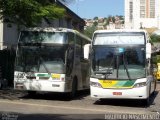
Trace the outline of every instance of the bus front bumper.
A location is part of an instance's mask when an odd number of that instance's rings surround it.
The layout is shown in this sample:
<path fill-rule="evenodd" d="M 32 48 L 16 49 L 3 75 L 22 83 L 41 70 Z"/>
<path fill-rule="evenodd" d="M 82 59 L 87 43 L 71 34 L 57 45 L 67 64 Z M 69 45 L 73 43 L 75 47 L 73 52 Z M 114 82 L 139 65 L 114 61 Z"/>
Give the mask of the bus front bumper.
<path fill-rule="evenodd" d="M 61 81 L 62 82 L 55 82 L 43 80 L 41 81 L 35 81 L 37 80 L 33 81 L 28 80 L 24 82 L 16 82 L 15 80 L 14 85 L 14 89 L 19 90 L 35 91 L 39 91 L 54 92 L 68 92 L 68 90 L 66 88 L 66 83 Z"/>
<path fill-rule="evenodd" d="M 97 99 L 95 98 L 100 99 L 144 99 L 148 98 L 148 90 L 147 86 L 137 88 L 123 89 L 107 89 L 96 87 L 90 86 L 91 93 L 91 97 Z"/>

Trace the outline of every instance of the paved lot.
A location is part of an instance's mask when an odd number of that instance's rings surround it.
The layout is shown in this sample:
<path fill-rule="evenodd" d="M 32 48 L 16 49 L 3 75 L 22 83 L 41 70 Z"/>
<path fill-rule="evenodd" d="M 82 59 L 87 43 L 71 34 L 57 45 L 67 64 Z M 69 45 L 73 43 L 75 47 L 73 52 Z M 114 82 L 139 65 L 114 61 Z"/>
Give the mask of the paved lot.
<path fill-rule="evenodd" d="M 122 115 L 123 114 L 128 115 L 126 114 L 143 115 L 159 115 L 160 113 L 160 93 L 159 95 L 160 87 L 160 83 L 158 83 L 157 88 L 156 94 L 152 95 L 150 106 L 145 106 L 141 101 L 135 100 L 107 100 L 103 101 L 95 100 L 91 99 L 90 94 L 89 96 L 89 91 L 81 91 L 75 99 L 73 100 L 66 99 L 66 96 L 63 94 L 44 93 L 40 93 L 34 96 L 29 96 L 27 93 L 18 91 L 10 90 L 1 90 L 0 93 L 0 107 L 1 117 L 5 118 L 5 116 L 9 115 L 16 118 L 16 115 L 18 115 L 18 119 L 29 119 L 27 118 L 38 119 L 53 120 L 57 118 L 61 120 L 66 119 L 77 119 L 75 118 L 84 119 L 89 119 L 87 118 L 96 119 L 104 119 L 106 114 Z M 83 113 L 83 118 L 82 116 Z"/>

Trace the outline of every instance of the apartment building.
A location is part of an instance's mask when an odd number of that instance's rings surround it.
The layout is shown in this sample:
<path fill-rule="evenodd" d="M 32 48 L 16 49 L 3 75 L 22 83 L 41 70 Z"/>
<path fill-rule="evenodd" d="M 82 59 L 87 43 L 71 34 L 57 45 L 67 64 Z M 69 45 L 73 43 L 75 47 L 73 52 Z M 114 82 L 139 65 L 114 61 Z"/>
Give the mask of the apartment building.
<path fill-rule="evenodd" d="M 156 28 L 160 29 L 160 0 L 125 0 L 125 28 L 131 28 L 135 29 L 142 28 Z"/>

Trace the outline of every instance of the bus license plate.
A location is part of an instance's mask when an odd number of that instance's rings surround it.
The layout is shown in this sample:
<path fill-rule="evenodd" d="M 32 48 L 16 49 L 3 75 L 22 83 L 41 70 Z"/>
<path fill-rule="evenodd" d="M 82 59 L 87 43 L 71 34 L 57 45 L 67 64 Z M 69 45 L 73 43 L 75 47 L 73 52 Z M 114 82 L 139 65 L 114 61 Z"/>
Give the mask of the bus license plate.
<path fill-rule="evenodd" d="M 121 95 L 122 95 L 122 92 L 113 92 L 113 95 L 118 95 L 116 96 Z"/>

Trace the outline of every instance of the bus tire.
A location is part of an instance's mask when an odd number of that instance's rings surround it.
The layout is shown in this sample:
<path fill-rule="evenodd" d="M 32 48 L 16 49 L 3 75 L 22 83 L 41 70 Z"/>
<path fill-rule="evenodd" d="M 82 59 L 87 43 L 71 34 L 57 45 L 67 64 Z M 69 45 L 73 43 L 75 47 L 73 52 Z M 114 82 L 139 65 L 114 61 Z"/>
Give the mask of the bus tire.
<path fill-rule="evenodd" d="M 157 86 L 157 80 L 156 80 L 154 85 L 154 89 L 153 93 L 155 94 Z"/>
<path fill-rule="evenodd" d="M 69 98 L 72 99 L 76 97 L 77 91 L 77 78 L 74 78 L 72 84 L 72 88 L 70 93 L 69 94 Z"/>
<path fill-rule="evenodd" d="M 149 93 L 148 97 L 147 98 L 143 100 L 144 105 L 148 107 L 150 105 L 150 101 L 151 89 L 151 84 L 150 84 L 148 93 Z"/>
<path fill-rule="evenodd" d="M 145 99 L 144 98 L 143 102 L 146 107 L 148 107 L 150 104 L 150 97 L 149 97 Z"/>

